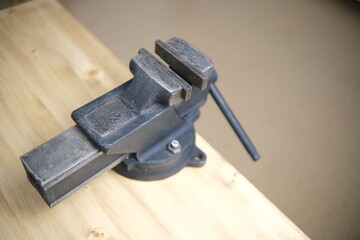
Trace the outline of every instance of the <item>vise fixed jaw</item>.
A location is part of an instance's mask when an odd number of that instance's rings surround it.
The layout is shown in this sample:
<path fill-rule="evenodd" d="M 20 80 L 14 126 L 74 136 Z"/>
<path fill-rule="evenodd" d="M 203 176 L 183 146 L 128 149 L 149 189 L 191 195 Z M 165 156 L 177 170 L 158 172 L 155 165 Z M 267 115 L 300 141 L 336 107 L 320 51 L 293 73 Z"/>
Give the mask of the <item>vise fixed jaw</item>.
<path fill-rule="evenodd" d="M 217 75 L 210 59 L 198 50 L 180 38 L 173 38 L 165 42 L 158 40 L 155 45 L 155 51 L 164 61 L 168 66 L 156 58 L 145 49 L 140 49 L 138 55 L 133 58 L 130 63 L 130 69 L 133 74 L 134 78 L 87 104 L 74 111 L 72 117 L 76 125 L 22 156 L 21 159 L 29 180 L 39 192 L 49 206 L 53 206 L 69 194 L 106 170 L 113 169 L 120 174 L 132 179 L 148 181 L 163 179 L 176 173 L 186 166 L 197 167 L 204 166 L 206 159 L 205 153 L 195 146 L 195 139 L 194 122 L 199 116 L 199 107 L 204 104 L 209 92 L 215 97 L 220 108 L 231 111 L 225 113 L 230 123 L 250 153 L 256 151 L 235 117 L 214 85 Z M 235 121 L 231 122 L 228 117 Z"/>

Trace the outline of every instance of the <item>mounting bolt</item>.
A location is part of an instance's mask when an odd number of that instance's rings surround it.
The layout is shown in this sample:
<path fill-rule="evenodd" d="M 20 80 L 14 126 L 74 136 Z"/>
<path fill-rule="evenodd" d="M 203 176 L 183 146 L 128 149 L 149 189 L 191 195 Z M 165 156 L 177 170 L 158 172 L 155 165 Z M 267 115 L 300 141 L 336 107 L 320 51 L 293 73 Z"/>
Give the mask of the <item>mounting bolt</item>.
<path fill-rule="evenodd" d="M 167 148 L 171 153 L 175 154 L 180 152 L 181 150 L 181 145 L 178 140 L 174 139 L 176 140 L 173 140 L 169 143 Z"/>

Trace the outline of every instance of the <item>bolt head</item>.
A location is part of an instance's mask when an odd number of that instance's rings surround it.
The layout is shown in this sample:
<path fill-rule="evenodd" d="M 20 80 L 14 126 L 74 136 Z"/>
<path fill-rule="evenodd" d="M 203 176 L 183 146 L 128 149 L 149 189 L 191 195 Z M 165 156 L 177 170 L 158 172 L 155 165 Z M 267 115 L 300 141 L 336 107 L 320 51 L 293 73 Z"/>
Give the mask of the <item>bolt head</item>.
<path fill-rule="evenodd" d="M 168 148 L 167 148 L 171 153 L 175 154 L 180 152 L 181 150 L 181 145 L 178 140 L 174 139 L 176 140 L 172 140 L 168 145 Z"/>

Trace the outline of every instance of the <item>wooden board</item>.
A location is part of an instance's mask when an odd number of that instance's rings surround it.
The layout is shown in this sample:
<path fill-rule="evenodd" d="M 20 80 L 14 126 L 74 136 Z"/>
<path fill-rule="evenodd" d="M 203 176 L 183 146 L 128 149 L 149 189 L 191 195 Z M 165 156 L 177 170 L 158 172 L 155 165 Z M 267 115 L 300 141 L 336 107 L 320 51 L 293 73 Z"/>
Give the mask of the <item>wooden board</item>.
<path fill-rule="evenodd" d="M 66 199 L 51 210 L 28 181 L 19 159 L 21 155 L 73 125 L 70 115 L 73 110 L 131 78 L 127 66 L 121 63 L 98 41 L 88 32 L 57 2 L 43 0 L 26 3 L 10 9 L 3 10 L 0 14 L 0 168 L 0 239 L 173 239 L 308 239 L 303 233 L 203 139 L 197 134 L 197 145 L 208 154 L 207 165 L 201 169 L 187 168 L 171 178 L 155 182 L 140 182 L 127 179 L 111 171 L 102 175 Z"/>

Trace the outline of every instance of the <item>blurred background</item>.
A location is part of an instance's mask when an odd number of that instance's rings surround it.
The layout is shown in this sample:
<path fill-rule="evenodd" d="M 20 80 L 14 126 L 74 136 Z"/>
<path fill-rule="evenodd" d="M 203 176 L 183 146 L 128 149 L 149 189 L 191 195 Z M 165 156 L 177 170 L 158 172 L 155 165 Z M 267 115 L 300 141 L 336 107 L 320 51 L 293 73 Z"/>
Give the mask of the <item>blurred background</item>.
<path fill-rule="evenodd" d="M 211 98 L 202 109 L 201 117 L 196 124 L 196 130 L 312 239 L 360 239 L 360 3 L 356 1 L 308 0 L 297 1 L 281 0 L 258 0 L 218 1 L 210 0 L 176 1 L 60 0 L 65 7 L 121 60 L 127 64 L 142 46 L 153 52 L 155 39 L 166 40 L 174 36 L 183 38 L 203 51 L 212 59 L 219 75 L 218 86 L 261 154 L 263 159 L 253 163 Z M 0 5 L 4 7 L 20 1 L 9 1 Z"/>

